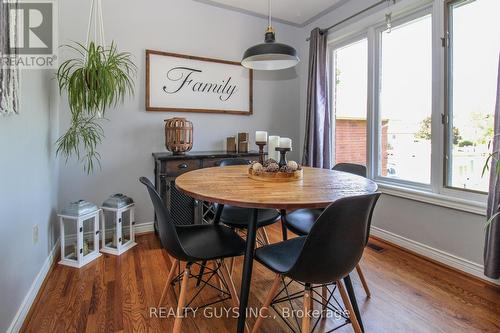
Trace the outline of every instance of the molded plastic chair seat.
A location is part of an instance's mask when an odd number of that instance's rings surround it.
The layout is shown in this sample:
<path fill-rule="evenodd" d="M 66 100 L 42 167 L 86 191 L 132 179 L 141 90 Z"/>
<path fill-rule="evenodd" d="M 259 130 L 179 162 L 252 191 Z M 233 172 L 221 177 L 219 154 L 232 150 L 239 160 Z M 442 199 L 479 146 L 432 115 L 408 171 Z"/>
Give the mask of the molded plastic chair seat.
<path fill-rule="evenodd" d="M 189 287 L 188 280 L 194 276 L 191 271 L 192 263 L 202 262 L 200 271 L 204 269 L 207 261 L 213 260 L 214 267 L 207 280 L 202 280 L 204 275 L 201 271 L 197 277 L 199 281 L 205 282 L 193 297 L 197 296 L 205 286 L 213 286 L 209 281 L 213 278 L 219 281 L 221 289 L 217 289 L 224 295 L 230 295 L 234 308 L 239 306 L 238 295 L 230 273 L 224 261 L 225 258 L 231 258 L 244 254 L 246 243 L 239 237 L 235 231 L 225 225 L 200 225 L 178 226 L 173 224 L 170 213 L 166 208 L 162 199 L 149 179 L 141 177 L 139 181 L 145 185 L 152 201 L 158 223 L 161 244 L 172 258 L 172 263 L 158 304 L 159 308 L 165 297 L 176 282 L 181 284 L 177 306 L 177 314 L 185 310 L 186 298 Z M 183 316 L 176 314 L 172 333 L 181 333 Z M 181 261 L 187 262 L 181 279 L 176 278 L 178 269 Z M 228 298 L 223 298 L 218 301 L 209 303 L 211 305 Z"/>
<path fill-rule="evenodd" d="M 245 248 L 245 241 L 240 237 L 230 228 L 222 225 L 191 225 L 189 226 L 177 226 L 176 229 L 179 240 L 187 256 L 181 260 L 185 261 L 192 262 L 225 258 L 243 255 Z"/>
<path fill-rule="evenodd" d="M 255 253 L 255 259 L 271 270 L 277 273 L 283 274 L 289 271 L 293 266 L 299 257 L 306 239 L 306 237 L 302 236 L 285 241 L 258 248 Z"/>
<path fill-rule="evenodd" d="M 223 223 L 234 228 L 243 229 L 247 229 L 249 221 L 249 216 L 251 216 L 253 209 L 247 208 L 235 207 L 237 206 L 224 205 L 220 220 Z M 257 228 L 258 228 L 270 225 L 276 222 L 280 219 L 280 214 L 278 210 L 272 209 L 259 209 L 258 212 L 257 224 Z"/>
<path fill-rule="evenodd" d="M 298 235 L 302 236 L 307 235 L 310 231 L 314 223 L 321 214 L 323 210 L 321 209 L 300 209 L 290 213 L 286 215 L 286 226 L 289 230 Z"/>
<path fill-rule="evenodd" d="M 313 302 L 321 303 L 324 310 L 328 307 L 329 299 L 333 296 L 328 297 L 328 288 L 320 286 L 323 290 L 322 300 L 317 300 L 314 296 L 313 285 L 319 285 L 335 283 L 340 293 L 355 333 L 361 333 L 363 329 L 359 321 L 359 311 L 352 305 L 351 300 L 355 301 L 354 297 L 350 298 L 341 279 L 351 286 L 349 274 L 358 264 L 366 245 L 366 231 L 370 228 L 373 211 L 380 194 L 380 192 L 370 194 L 341 198 L 329 205 L 319 216 L 312 226 L 307 236 L 302 236 L 274 244 L 263 246 L 255 251 L 255 258 L 261 263 L 276 274 L 268 294 L 265 299 L 260 313 L 267 315 L 271 305 L 283 302 L 283 298 L 290 300 L 299 297 L 295 292 L 293 297 L 288 293 L 285 277 L 299 282 L 304 283 L 303 304 L 305 316 L 302 318 L 301 333 L 310 333 L 311 324 L 310 310 L 314 308 Z M 260 328 L 264 317 L 260 315 L 252 328 L 252 333 L 261 332 Z M 285 289 L 286 297 L 280 296 Z M 278 292 L 281 283 L 284 287 Z"/>

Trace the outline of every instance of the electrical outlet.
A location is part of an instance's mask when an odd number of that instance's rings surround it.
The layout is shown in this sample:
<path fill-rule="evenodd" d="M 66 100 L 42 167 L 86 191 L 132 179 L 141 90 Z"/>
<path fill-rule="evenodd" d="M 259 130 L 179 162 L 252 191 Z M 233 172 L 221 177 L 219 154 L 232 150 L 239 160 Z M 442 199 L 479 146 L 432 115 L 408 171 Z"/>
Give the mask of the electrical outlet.
<path fill-rule="evenodd" d="M 38 242 L 39 236 L 39 229 L 37 224 L 33 226 L 32 234 L 33 244 L 36 244 Z"/>

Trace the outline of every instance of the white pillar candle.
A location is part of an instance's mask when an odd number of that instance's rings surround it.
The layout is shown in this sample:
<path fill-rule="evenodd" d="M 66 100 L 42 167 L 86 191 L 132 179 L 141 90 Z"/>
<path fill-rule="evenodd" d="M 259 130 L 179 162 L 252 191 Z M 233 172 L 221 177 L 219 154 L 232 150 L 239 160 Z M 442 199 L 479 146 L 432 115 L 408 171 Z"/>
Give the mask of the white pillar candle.
<path fill-rule="evenodd" d="M 279 147 L 282 148 L 287 148 L 291 149 L 292 147 L 292 140 L 289 138 L 280 138 L 279 141 Z"/>
<path fill-rule="evenodd" d="M 280 146 L 279 145 L 280 137 L 278 136 L 269 136 L 268 153 L 268 158 L 272 158 L 278 161 L 280 159 L 276 157 L 279 156 L 279 152 L 275 151 L 275 148 Z"/>
<path fill-rule="evenodd" d="M 258 142 L 267 142 L 268 134 L 266 131 L 256 131 L 255 134 L 255 141 Z"/>

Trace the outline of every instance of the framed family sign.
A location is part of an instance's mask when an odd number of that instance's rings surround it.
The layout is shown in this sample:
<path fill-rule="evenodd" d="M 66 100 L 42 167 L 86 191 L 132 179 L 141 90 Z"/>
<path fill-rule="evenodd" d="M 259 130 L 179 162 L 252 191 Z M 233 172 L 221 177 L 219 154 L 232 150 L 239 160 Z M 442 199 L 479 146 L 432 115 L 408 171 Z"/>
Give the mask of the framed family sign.
<path fill-rule="evenodd" d="M 244 67 L 240 63 L 236 62 L 177 54 L 150 50 L 146 50 L 146 111 L 153 111 L 223 113 L 243 115 L 251 115 L 253 111 L 253 71 Z"/>

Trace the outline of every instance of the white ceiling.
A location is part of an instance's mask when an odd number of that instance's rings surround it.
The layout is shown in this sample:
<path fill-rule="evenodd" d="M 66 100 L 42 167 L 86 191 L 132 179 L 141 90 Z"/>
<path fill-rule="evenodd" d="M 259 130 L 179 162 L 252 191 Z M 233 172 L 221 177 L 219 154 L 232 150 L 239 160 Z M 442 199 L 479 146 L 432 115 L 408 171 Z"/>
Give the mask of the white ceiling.
<path fill-rule="evenodd" d="M 347 2 L 347 0 L 272 0 L 272 17 L 277 21 L 297 26 L 303 26 L 309 23 L 314 19 L 326 13 Z M 268 9 L 268 0 L 197 0 L 197 1 L 216 6 L 251 14 L 262 17 L 267 17 Z"/>

